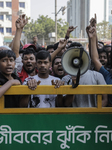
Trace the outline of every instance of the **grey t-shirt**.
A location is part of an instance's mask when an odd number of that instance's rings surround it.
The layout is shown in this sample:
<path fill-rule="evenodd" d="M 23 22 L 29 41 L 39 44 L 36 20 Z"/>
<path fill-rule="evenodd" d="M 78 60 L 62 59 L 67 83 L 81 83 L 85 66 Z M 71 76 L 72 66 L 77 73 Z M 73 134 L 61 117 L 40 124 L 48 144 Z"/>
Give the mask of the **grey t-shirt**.
<path fill-rule="evenodd" d="M 79 83 L 81 85 L 105 85 L 106 83 L 104 79 L 104 78 L 101 73 L 94 71 L 88 70 L 85 74 L 81 75 Z M 91 95 L 87 94 L 89 95 L 85 95 L 81 94 L 83 95 L 75 95 L 75 98 L 72 105 L 74 106 L 72 107 L 96 107 L 97 103 L 96 102 L 96 95 Z M 67 84 L 71 85 L 72 84 L 72 80 L 70 75 L 68 75 L 62 78 L 62 80 L 65 81 L 66 86 Z"/>

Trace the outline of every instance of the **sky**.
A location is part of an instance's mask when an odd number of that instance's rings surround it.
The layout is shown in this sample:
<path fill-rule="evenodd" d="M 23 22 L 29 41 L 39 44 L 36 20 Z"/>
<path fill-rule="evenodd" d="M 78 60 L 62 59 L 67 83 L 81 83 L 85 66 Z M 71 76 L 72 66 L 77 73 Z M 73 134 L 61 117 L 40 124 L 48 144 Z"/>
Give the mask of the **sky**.
<path fill-rule="evenodd" d="M 55 20 L 55 13 L 54 15 L 55 11 L 55 0 L 31 0 L 31 18 L 35 20 L 37 19 L 39 15 L 43 15 L 45 16 L 47 15 L 54 20 Z M 69 0 L 57 0 L 57 13 L 59 9 L 60 10 L 61 7 L 66 6 L 67 6 L 67 1 Z M 57 19 L 61 18 L 65 20 L 66 22 L 67 20 L 67 13 L 66 13 L 63 15 L 62 16 L 62 12 L 60 12 L 57 17 Z M 64 11 L 66 12 L 66 10 Z"/>
<path fill-rule="evenodd" d="M 35 20 L 37 19 L 39 15 L 43 15 L 45 16 L 47 15 L 54 20 L 55 20 L 55 14 L 54 16 L 55 8 L 55 0 L 31 0 L 31 18 Z M 104 3 L 103 5 L 104 0 L 90 0 L 90 18 L 95 16 L 94 15 L 96 12 L 97 16 L 97 22 L 101 22 L 103 19 L 103 13 Z M 67 1 L 69 0 L 57 0 L 57 12 L 61 7 L 66 6 L 67 6 Z M 66 8 L 65 13 L 63 16 L 61 11 L 60 13 L 59 13 L 57 17 L 57 19 L 61 18 L 65 20 L 66 22 L 67 20 L 67 10 Z"/>
<path fill-rule="evenodd" d="M 102 22 L 104 19 L 104 10 L 103 12 L 104 8 L 104 0 L 90 0 L 90 18 L 94 17 L 95 12 L 97 16 L 97 23 L 100 22 Z"/>

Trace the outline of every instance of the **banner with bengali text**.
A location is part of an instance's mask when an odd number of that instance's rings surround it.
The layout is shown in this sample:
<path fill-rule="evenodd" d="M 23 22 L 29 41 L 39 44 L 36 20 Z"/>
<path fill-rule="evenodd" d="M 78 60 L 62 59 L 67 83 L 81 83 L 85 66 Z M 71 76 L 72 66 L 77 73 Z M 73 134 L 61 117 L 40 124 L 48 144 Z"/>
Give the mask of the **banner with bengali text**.
<path fill-rule="evenodd" d="M 0 114 L 0 150 L 38 150 L 72 150 L 100 150 L 98 149 L 107 150 L 111 150 L 112 146 L 112 114 L 7 114 Z"/>

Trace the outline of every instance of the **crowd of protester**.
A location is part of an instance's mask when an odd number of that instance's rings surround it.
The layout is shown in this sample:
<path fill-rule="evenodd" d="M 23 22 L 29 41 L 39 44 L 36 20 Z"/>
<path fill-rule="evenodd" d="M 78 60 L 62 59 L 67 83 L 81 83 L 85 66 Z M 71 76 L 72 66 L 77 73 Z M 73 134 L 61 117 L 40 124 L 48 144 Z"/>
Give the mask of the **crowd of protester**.
<path fill-rule="evenodd" d="M 0 97 L 2 97 L 7 90 L 13 85 L 27 85 L 31 90 L 35 90 L 38 85 L 55 85 L 55 88 L 59 88 L 63 85 L 72 85 L 72 83 L 76 81 L 76 77 L 74 77 L 66 73 L 62 66 L 62 56 L 64 52 L 73 47 L 83 47 L 80 43 L 70 41 L 69 38 L 71 32 L 77 29 L 77 27 L 70 26 L 67 30 L 67 32 L 65 35 L 65 39 L 58 42 L 53 45 L 48 45 L 47 48 L 41 47 L 38 43 L 38 39 L 35 35 L 32 40 L 33 42 L 22 45 L 21 40 L 21 34 L 25 25 L 27 24 L 28 20 L 24 14 L 17 19 L 16 23 L 16 33 L 14 38 L 11 44 L 10 43 L 10 48 L 6 46 L 0 46 L 0 85 L 2 85 L 0 89 Z M 89 53 L 91 58 L 91 62 L 90 67 L 87 72 L 80 76 L 79 85 L 102 85 L 111 84 L 112 80 L 111 67 L 111 45 L 106 45 L 102 42 L 97 40 L 96 27 L 96 18 L 92 18 L 90 21 L 90 25 L 86 28 L 87 36 L 88 34 L 89 48 Z M 5 107 L 7 108 L 28 107 L 39 108 L 62 107 L 97 107 L 97 95 L 86 95 L 80 94 L 82 95 L 17 95 L 5 96 Z M 107 107 L 112 106 L 112 96 L 103 94 L 102 97 L 102 107 Z"/>

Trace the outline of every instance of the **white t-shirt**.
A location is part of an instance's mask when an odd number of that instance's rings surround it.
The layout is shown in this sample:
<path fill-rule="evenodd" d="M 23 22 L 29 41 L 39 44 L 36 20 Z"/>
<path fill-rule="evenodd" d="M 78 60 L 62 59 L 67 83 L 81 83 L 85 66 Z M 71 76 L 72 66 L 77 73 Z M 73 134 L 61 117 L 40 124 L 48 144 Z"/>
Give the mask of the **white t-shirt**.
<path fill-rule="evenodd" d="M 57 95 L 31 95 L 31 98 L 29 102 L 28 107 L 32 107 L 36 108 L 34 107 L 41 108 L 46 108 L 55 107 L 55 99 Z M 41 80 L 39 81 L 41 81 L 40 85 L 52 85 L 51 80 L 55 80 L 53 81 L 57 80 L 61 80 L 60 79 L 53 76 L 49 75 L 49 77 L 45 79 L 41 78 L 37 75 L 33 76 L 29 76 L 28 79 L 27 77 L 23 83 L 23 85 L 27 85 L 27 81 L 32 80 L 30 79 L 35 79 L 37 81 Z"/>
<path fill-rule="evenodd" d="M 15 67 L 16 69 L 17 74 L 19 72 L 21 72 L 22 68 L 23 65 L 21 56 L 20 55 L 18 58 L 17 57 L 15 61 L 16 63 Z"/>

